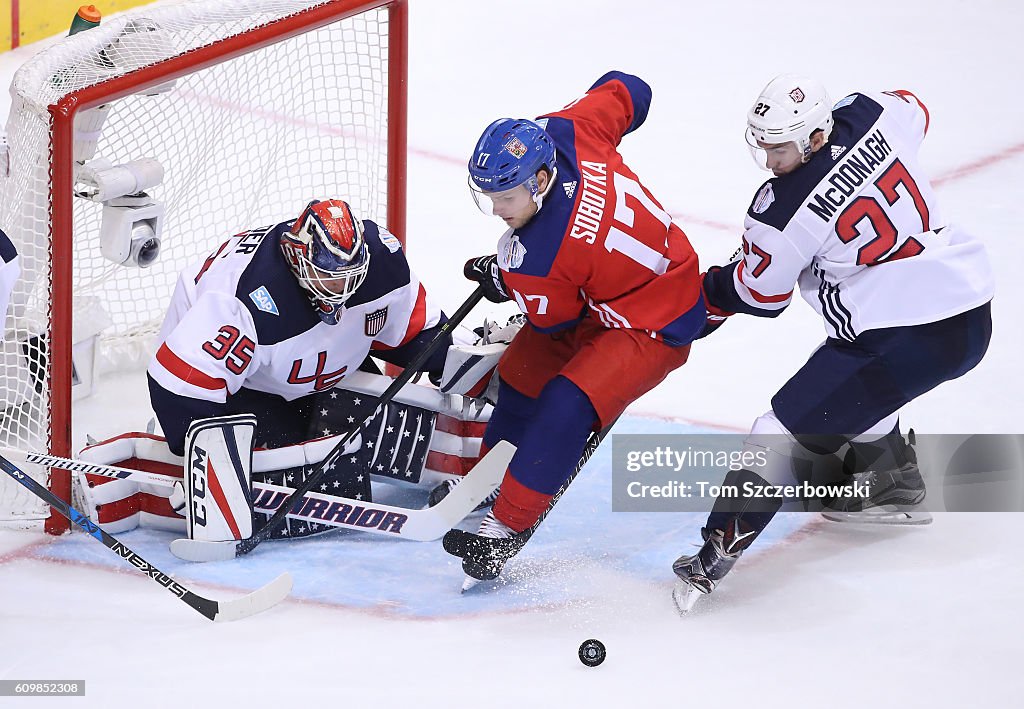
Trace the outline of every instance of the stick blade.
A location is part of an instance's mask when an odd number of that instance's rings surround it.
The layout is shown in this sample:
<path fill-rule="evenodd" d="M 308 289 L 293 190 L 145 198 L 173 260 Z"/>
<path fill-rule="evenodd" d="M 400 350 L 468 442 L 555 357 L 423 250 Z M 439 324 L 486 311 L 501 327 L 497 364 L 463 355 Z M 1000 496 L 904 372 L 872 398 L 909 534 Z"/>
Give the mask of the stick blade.
<path fill-rule="evenodd" d="M 456 524 L 466 516 L 465 510 L 471 511 L 477 506 L 500 485 L 510 462 L 516 451 L 516 446 L 502 439 L 496 443 L 440 502 L 430 509 L 442 511 L 454 519 L 457 514 Z M 453 522 L 445 531 L 454 527 Z"/>
<path fill-rule="evenodd" d="M 237 542 L 231 541 L 206 541 L 183 538 L 174 540 L 170 544 L 170 550 L 174 556 L 187 561 L 198 562 L 221 561 L 233 559 L 237 556 Z"/>
<path fill-rule="evenodd" d="M 408 519 L 403 526 L 402 537 L 417 541 L 433 541 L 441 538 L 468 515 L 499 485 L 517 448 L 507 441 L 499 441 L 449 493 L 437 505 L 421 510 L 408 510 Z"/>
<path fill-rule="evenodd" d="M 293 578 L 288 572 L 284 572 L 268 584 L 240 598 L 217 602 L 217 611 L 213 621 L 220 622 L 227 622 L 242 619 L 255 615 L 271 608 L 286 598 L 289 594 L 293 585 Z"/>

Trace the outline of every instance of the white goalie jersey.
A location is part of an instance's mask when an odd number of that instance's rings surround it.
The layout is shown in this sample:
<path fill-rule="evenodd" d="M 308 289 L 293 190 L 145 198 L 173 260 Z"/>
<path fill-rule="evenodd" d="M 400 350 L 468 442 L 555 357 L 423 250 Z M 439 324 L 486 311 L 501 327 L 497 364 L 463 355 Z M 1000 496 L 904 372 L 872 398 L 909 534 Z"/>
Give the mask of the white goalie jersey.
<path fill-rule="evenodd" d="M 291 226 L 289 222 L 240 234 L 227 241 L 209 258 L 181 274 L 160 335 L 161 344 L 147 372 L 166 391 L 189 398 L 221 403 L 243 386 L 290 400 L 332 388 L 347 374 L 355 371 L 371 351 L 397 348 L 440 322 L 441 312 L 409 268 L 399 243 L 391 233 L 365 220 L 365 235 L 370 252 L 370 266 L 366 280 L 348 302 L 338 325 L 322 323 L 279 252 L 279 233 Z"/>
<path fill-rule="evenodd" d="M 946 223 L 929 182 L 919 166 L 918 153 L 930 121 L 926 107 L 909 91 L 852 94 L 839 102 L 833 112 L 835 124 L 829 140 L 803 167 L 768 181 L 757 192 L 746 214 L 742 259 L 708 276 L 704 286 L 712 303 L 724 310 L 774 317 L 790 303 L 797 283 L 805 300 L 822 316 L 829 336 L 850 341 L 865 330 L 934 322 L 969 310 L 991 300 L 994 290 L 993 274 L 983 245 L 961 227 Z"/>

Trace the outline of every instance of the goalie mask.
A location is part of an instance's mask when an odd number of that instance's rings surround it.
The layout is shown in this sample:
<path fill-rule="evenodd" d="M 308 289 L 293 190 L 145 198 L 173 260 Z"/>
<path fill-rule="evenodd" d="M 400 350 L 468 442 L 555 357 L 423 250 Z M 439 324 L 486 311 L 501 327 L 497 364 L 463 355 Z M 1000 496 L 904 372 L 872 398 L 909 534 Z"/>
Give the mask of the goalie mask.
<path fill-rule="evenodd" d="M 340 318 L 343 304 L 356 292 L 366 278 L 369 266 L 369 254 L 364 234 L 362 221 L 356 218 L 346 201 L 334 199 L 325 201 L 313 200 L 295 221 L 291 229 L 281 236 L 281 247 L 285 258 L 301 286 L 308 291 L 321 319 L 328 324 L 336 324 Z"/>

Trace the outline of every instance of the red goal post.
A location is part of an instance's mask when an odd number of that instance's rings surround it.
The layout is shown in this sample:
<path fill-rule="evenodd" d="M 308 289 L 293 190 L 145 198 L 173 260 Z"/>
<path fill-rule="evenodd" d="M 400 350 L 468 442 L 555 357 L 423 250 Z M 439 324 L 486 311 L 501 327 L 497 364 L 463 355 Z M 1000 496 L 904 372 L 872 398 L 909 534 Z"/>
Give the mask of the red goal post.
<path fill-rule="evenodd" d="M 9 167 L 0 204 L 0 223 L 21 253 L 23 275 L 12 297 L 4 356 L 0 366 L 0 393 L 6 396 L 0 428 L 0 445 L 73 456 L 73 388 L 83 383 L 79 351 L 86 320 L 113 321 L 87 342 L 98 351 L 106 340 L 120 344 L 144 331 L 152 338 L 178 271 L 236 232 L 296 215 L 309 199 L 336 196 L 351 200 L 360 216 L 381 222 L 405 240 L 407 9 L 405 0 L 201 0 L 189 6 L 140 8 L 41 52 L 43 72 L 19 71 L 14 84 L 37 82 L 42 97 L 65 84 L 70 88 L 45 107 L 50 122 L 44 149 L 24 148 L 18 122 L 41 110 L 31 96 L 16 97 L 8 124 Z M 164 177 L 146 193 L 162 201 L 162 256 L 149 268 L 116 265 L 97 256 L 97 242 L 107 238 L 107 207 L 118 202 L 86 199 L 92 175 L 104 167 L 98 157 L 119 168 L 144 157 L 159 162 Z M 39 511 L 9 489 L 0 488 L 0 520 L 31 520 Z M 48 474 L 50 489 L 64 499 L 71 500 L 71 474 L 54 468 Z M 66 531 L 68 522 L 51 511 L 44 526 L 51 534 Z M 60 44 L 69 45 L 67 66 L 53 59 Z M 44 177 L 22 186 L 18 177 L 35 169 Z M 210 27 L 225 34 L 205 42 Z"/>

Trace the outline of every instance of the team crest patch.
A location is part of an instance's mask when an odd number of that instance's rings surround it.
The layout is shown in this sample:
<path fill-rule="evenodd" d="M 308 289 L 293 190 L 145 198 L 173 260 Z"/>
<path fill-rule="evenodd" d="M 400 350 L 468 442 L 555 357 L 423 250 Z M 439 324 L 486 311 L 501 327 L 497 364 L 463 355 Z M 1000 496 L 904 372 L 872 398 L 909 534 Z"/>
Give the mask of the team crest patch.
<path fill-rule="evenodd" d="M 513 234 L 509 240 L 506 249 L 504 263 L 507 264 L 509 269 L 515 269 L 520 267 L 524 261 L 527 250 L 525 246 L 520 241 L 518 235 Z"/>
<path fill-rule="evenodd" d="M 385 307 L 365 315 L 365 326 L 364 331 L 367 336 L 373 337 L 380 333 L 386 323 L 388 315 L 388 306 Z"/>
<path fill-rule="evenodd" d="M 261 286 L 250 293 L 249 296 L 256 306 L 258 310 L 277 316 L 281 315 L 280 314 L 275 302 L 265 286 Z"/>
<path fill-rule="evenodd" d="M 401 247 L 401 244 L 397 238 L 386 229 L 383 227 L 379 227 L 378 232 L 381 242 L 388 248 L 389 252 L 394 253 L 398 251 Z"/>
<path fill-rule="evenodd" d="M 523 142 L 516 137 L 513 137 L 509 142 L 505 144 L 504 149 L 519 160 L 527 153 L 527 148 Z"/>
<path fill-rule="evenodd" d="M 760 214 L 766 211 L 775 200 L 772 184 L 768 183 L 763 186 L 756 196 L 751 209 L 756 213 Z"/>
<path fill-rule="evenodd" d="M 789 94 L 790 98 L 796 103 L 800 103 L 804 101 L 806 97 L 804 93 L 801 88 L 797 87 L 792 90 Z"/>

